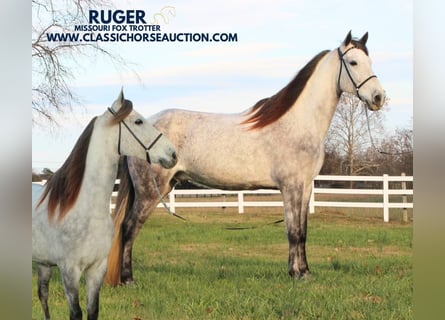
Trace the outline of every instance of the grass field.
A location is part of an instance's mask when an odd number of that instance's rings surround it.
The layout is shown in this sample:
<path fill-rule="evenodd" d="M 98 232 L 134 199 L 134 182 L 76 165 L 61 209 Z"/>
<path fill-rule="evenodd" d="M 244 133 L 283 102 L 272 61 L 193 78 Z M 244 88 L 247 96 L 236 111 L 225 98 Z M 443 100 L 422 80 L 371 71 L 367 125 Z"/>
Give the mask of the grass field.
<path fill-rule="evenodd" d="M 280 209 L 248 208 L 246 214 L 238 215 L 235 208 L 226 208 L 223 214 L 223 209 L 184 209 L 178 211 L 188 222 L 173 218 L 160 210 L 149 219 L 137 239 L 134 250 L 134 269 L 136 285 L 116 288 L 103 287 L 101 292 L 100 319 L 127 319 L 136 320 L 161 319 L 412 319 L 413 274 L 412 269 L 412 223 L 402 224 L 400 212 L 391 211 L 391 223 L 382 223 L 381 210 L 369 209 L 318 209 L 314 215 L 310 215 L 308 231 L 307 252 L 312 275 L 308 280 L 293 280 L 287 274 L 287 257 L 288 247 L 284 224 L 268 224 L 282 218 Z M 50 287 L 50 311 L 53 319 L 67 319 L 68 313 L 58 271 L 55 270 Z M 44 319 L 36 291 L 36 276 L 33 268 L 32 301 L 32 319 Z M 82 282 L 81 305 L 85 311 L 85 292 Z M 228 230 L 234 227 L 247 229 L 237 230 Z"/>

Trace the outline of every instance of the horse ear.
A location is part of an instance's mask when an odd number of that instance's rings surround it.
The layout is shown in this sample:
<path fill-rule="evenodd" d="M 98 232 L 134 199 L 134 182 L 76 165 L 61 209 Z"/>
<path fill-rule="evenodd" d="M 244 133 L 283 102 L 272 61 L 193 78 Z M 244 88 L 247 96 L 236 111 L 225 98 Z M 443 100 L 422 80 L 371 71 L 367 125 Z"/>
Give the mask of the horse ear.
<path fill-rule="evenodd" d="M 365 46 L 368 39 L 368 32 L 366 32 L 359 41 L 361 43 Z"/>
<path fill-rule="evenodd" d="M 350 30 L 347 35 L 343 42 L 343 46 L 344 44 L 345 46 L 349 44 L 350 43 L 352 39 L 351 30 Z"/>
<path fill-rule="evenodd" d="M 125 100 L 124 99 L 123 87 L 122 87 L 119 95 L 117 100 L 121 103 Z"/>
<path fill-rule="evenodd" d="M 123 87 L 122 87 L 118 97 L 116 100 L 113 104 L 113 106 L 112 106 L 115 111 L 119 110 L 122 106 L 124 102 L 124 98 Z"/>

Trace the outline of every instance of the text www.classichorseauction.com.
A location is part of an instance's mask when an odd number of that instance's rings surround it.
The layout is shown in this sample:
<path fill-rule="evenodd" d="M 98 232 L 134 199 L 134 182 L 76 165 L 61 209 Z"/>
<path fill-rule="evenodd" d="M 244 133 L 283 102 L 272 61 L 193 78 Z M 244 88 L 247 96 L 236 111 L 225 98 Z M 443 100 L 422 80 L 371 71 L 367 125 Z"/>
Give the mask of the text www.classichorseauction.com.
<path fill-rule="evenodd" d="M 89 10 L 88 19 L 88 24 L 79 25 L 75 25 L 73 31 L 65 30 L 62 32 L 47 32 L 46 37 L 48 42 L 238 42 L 238 33 L 221 33 L 195 32 L 165 33 L 161 31 L 159 21 L 167 24 L 169 21 L 169 16 L 175 16 L 175 7 L 167 6 L 160 10 L 160 12 L 153 15 L 152 20 L 147 23 L 146 12 L 142 10 Z"/>

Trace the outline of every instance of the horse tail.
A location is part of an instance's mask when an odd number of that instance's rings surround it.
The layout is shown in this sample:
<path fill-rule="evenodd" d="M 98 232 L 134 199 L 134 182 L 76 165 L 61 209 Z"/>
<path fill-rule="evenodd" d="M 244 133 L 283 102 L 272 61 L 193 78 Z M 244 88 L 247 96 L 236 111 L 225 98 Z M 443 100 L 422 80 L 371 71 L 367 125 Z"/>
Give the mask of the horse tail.
<path fill-rule="evenodd" d="M 114 227 L 114 233 L 109 255 L 108 258 L 108 263 L 107 272 L 105 276 L 105 283 L 113 287 L 121 284 L 121 273 L 123 254 L 122 224 L 134 201 L 134 187 L 129 172 L 127 160 L 127 157 L 122 157 L 124 158 L 120 161 L 118 178 L 120 178 L 120 182 L 115 209 L 113 213 Z"/>

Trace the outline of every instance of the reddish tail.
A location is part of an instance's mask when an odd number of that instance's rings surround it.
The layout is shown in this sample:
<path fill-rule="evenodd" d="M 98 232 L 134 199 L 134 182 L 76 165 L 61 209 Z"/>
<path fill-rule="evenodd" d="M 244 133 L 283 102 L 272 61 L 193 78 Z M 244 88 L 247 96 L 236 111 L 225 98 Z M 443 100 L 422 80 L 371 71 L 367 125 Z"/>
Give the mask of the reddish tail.
<path fill-rule="evenodd" d="M 121 270 L 123 258 L 123 252 L 122 225 L 127 213 L 128 212 L 133 201 L 131 195 L 133 192 L 133 187 L 129 173 L 127 163 L 127 159 L 125 156 L 120 165 L 120 171 L 119 175 L 120 181 L 119 189 L 114 212 L 114 235 L 108 259 L 108 265 L 107 272 L 105 276 L 105 283 L 113 287 L 121 284 Z"/>

